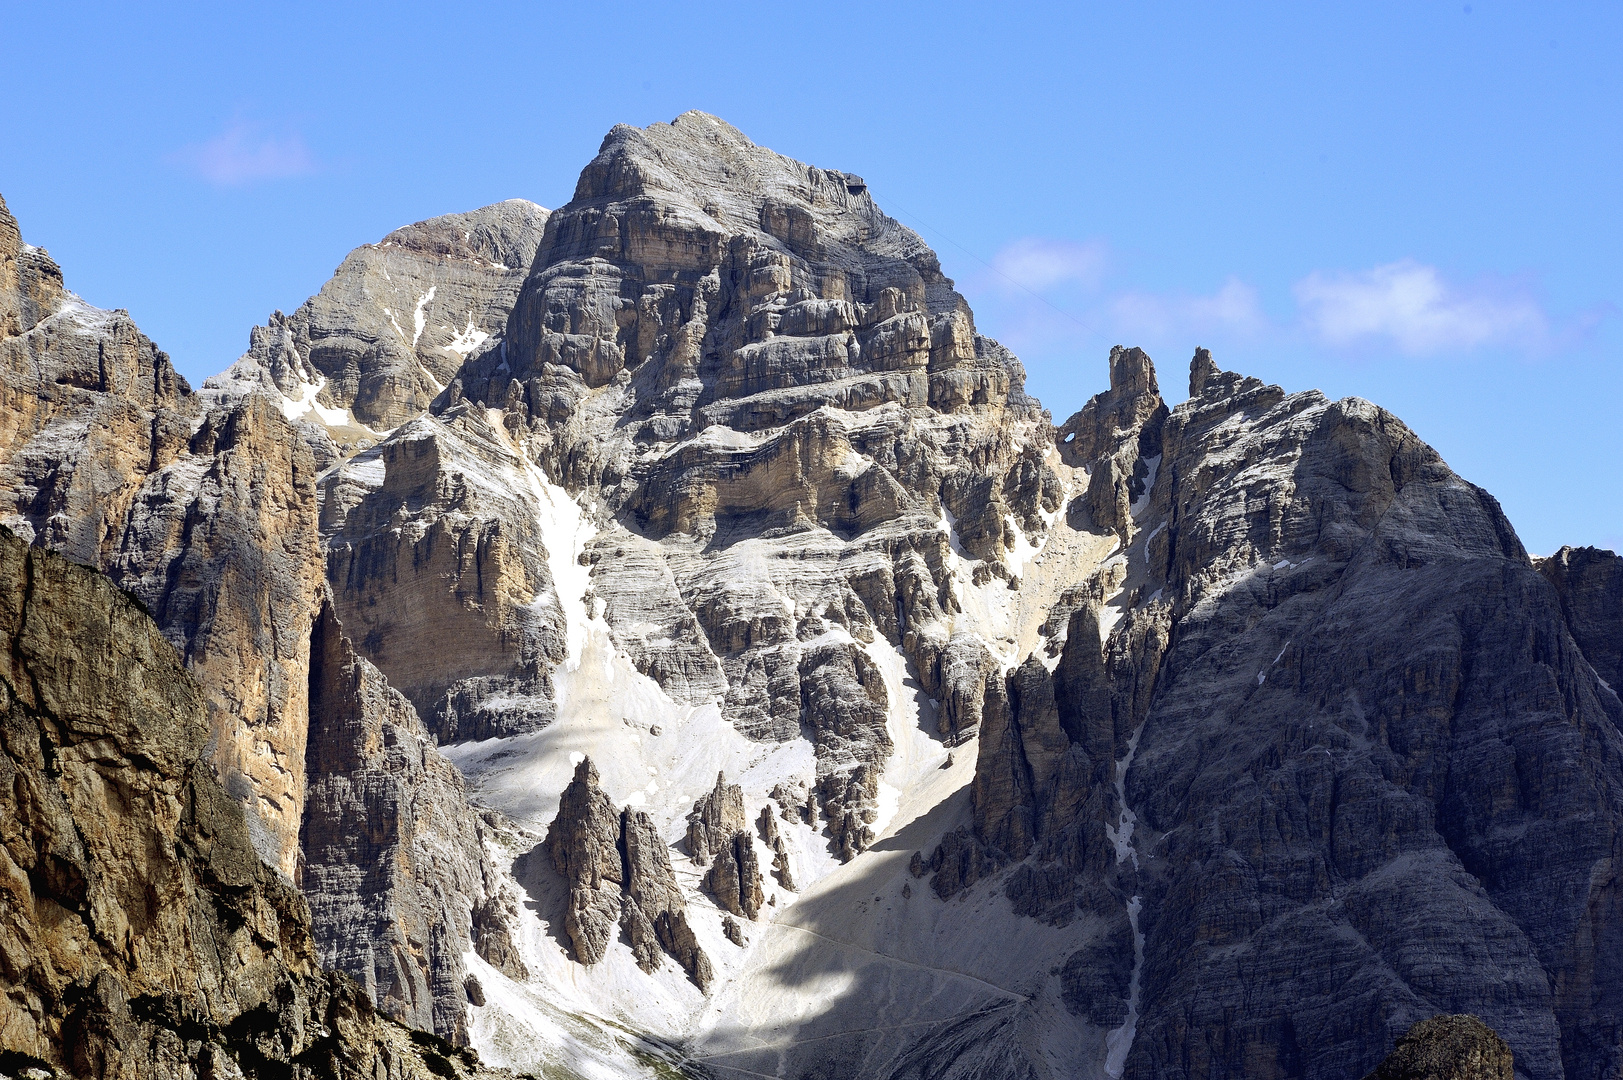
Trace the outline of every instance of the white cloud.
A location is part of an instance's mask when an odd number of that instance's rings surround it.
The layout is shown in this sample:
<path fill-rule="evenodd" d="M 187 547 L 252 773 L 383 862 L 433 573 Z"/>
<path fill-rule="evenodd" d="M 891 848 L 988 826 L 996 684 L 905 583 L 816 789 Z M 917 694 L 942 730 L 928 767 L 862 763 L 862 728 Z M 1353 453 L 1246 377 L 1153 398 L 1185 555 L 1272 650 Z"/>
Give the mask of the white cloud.
<path fill-rule="evenodd" d="M 279 179 L 305 175 L 316 170 L 316 162 L 301 136 L 297 132 L 278 137 L 264 133 L 256 124 L 236 119 L 221 134 L 206 142 L 186 147 L 173 157 L 208 182 L 220 186 L 239 186 L 262 180 Z"/>
<path fill-rule="evenodd" d="M 1014 284 L 1029 290 L 1040 292 L 1062 286 L 1070 286 L 1092 291 L 1098 287 L 1108 264 L 1108 248 L 1100 241 L 1079 242 L 1039 237 L 1026 237 L 1007 244 L 993 256 L 991 267 L 1002 279 L 1000 285 Z"/>
<path fill-rule="evenodd" d="M 1220 288 L 1210 295 L 1132 292 L 1120 293 L 1111 302 L 1112 321 L 1118 333 L 1164 339 L 1171 336 L 1223 333 L 1251 336 L 1267 329 L 1268 321 L 1261 308 L 1256 289 L 1231 276 Z"/>
<path fill-rule="evenodd" d="M 1523 288 L 1508 283 L 1485 280 L 1465 286 L 1447 282 L 1436 268 L 1408 259 L 1355 273 L 1316 272 L 1297 282 L 1293 288 L 1306 328 L 1325 343 L 1340 347 L 1388 341 L 1407 354 L 1468 351 L 1483 346 L 1534 347 L 1550 338 L 1550 321 L 1538 302 Z"/>
<path fill-rule="evenodd" d="M 1254 288 L 1233 276 L 1209 294 L 1161 293 L 1112 287 L 1111 249 L 1100 239 L 1084 242 L 1029 236 L 1005 245 L 993 257 L 990 270 L 971 275 L 965 282 L 982 325 L 1016 350 L 1037 353 L 1074 348 L 1079 343 L 1103 338 L 1146 345 L 1167 344 L 1187 338 L 1226 340 L 1257 338 L 1272 328 Z"/>
<path fill-rule="evenodd" d="M 1106 242 L 1027 237 L 1006 244 L 993 257 L 989 269 L 971 275 L 965 282 L 983 326 L 1017 350 L 1046 351 L 1100 338 L 1168 347 L 1199 339 L 1206 343 L 1304 342 L 1328 348 L 1384 350 L 1408 355 L 1461 354 L 1485 347 L 1541 352 L 1586 335 L 1609 312 L 1596 311 L 1560 324 L 1548 314 L 1527 281 L 1489 275 L 1465 283 L 1445 276 L 1437 267 L 1407 259 L 1358 271 L 1316 271 L 1294 283 L 1295 315 L 1278 319 L 1268 317 L 1256 287 L 1232 275 L 1211 293 L 1161 292 L 1134 289 L 1120 279 Z"/>

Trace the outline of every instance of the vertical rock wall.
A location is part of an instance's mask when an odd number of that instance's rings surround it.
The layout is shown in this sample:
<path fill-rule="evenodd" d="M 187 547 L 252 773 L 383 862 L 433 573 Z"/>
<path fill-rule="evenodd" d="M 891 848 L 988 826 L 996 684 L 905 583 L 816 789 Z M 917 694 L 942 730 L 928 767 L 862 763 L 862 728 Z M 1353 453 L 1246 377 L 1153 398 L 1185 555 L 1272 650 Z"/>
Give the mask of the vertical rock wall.
<path fill-rule="evenodd" d="M 221 788 L 204 753 L 211 736 L 204 691 L 138 602 L 98 573 L 0 532 L 0 755 L 0 1039 L 7 1069 L 134 1080 L 189 1075 L 269 1078 L 308 1074 L 416 1078 L 485 1075 L 472 1054 L 447 1057 L 376 1015 L 366 997 L 346 977 L 320 970 L 304 900 L 255 855 L 243 812 Z"/>

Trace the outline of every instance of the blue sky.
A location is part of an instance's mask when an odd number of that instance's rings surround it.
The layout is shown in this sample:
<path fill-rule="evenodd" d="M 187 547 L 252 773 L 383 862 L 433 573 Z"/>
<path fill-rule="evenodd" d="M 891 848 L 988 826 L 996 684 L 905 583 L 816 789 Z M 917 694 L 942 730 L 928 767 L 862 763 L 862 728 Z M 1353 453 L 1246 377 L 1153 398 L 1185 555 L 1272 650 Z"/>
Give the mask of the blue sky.
<path fill-rule="evenodd" d="M 1167 397 L 1181 400 L 1192 348 L 1209 345 L 1222 365 L 1285 385 L 1369 398 L 1395 411 L 1467 478 L 1496 493 L 1531 551 L 1585 543 L 1623 549 L 1623 212 L 1623 5 L 1490 2 L 984 5 L 490 5 L 458 7 L 281 4 L 259 13 L 209 7 L 0 3 L 0 34 L 8 43 L 10 132 L 0 140 L 0 186 L 30 241 L 52 250 L 74 290 L 101 307 L 125 307 L 194 382 L 229 364 L 272 308 L 290 310 L 318 288 L 349 249 L 410 221 L 517 196 L 558 207 L 614 122 L 646 125 L 697 107 L 726 118 L 759 143 L 812 163 L 863 174 L 880 205 L 929 239 L 975 309 L 980 327 L 1021 354 L 1033 389 L 1061 420 L 1105 384 L 1108 347 L 1139 343 L 1157 359 Z"/>

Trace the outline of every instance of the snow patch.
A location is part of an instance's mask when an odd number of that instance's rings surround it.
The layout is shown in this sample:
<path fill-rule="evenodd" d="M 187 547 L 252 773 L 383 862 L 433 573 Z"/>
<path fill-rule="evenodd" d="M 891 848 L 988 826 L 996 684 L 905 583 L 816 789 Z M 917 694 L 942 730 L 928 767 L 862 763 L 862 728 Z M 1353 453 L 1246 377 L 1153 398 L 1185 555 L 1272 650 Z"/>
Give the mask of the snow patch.
<path fill-rule="evenodd" d="M 1130 978 L 1127 1014 L 1122 1024 L 1107 1035 L 1105 1069 L 1107 1075 L 1118 1080 L 1123 1072 L 1127 1055 L 1135 1037 L 1144 955 L 1144 936 L 1139 927 L 1139 916 L 1142 906 L 1142 895 L 1134 895 L 1127 904 L 1126 910 L 1134 938 L 1134 960 Z M 1130 859 L 1136 872 L 1139 868 L 1139 860 L 1135 842 L 1136 816 L 1128 804 L 1124 782 L 1135 756 L 1144 726 L 1142 721 L 1128 740 L 1126 754 L 1117 762 L 1114 783 L 1121 810 L 1119 821 L 1116 827 L 1106 826 L 1107 837 L 1115 846 L 1117 865 Z"/>
<path fill-rule="evenodd" d="M 425 308 L 434 298 L 438 286 L 431 286 L 429 290 L 418 299 L 413 315 L 414 333 L 411 342 L 414 349 L 417 345 L 426 325 L 426 315 Z"/>
<path fill-rule="evenodd" d="M 313 412 L 322 423 L 330 427 L 346 426 L 354 422 L 348 410 L 330 408 L 322 405 L 315 399 L 327 382 L 326 377 L 318 375 L 314 382 L 300 379 L 300 395 L 296 398 L 284 397 L 279 407 L 284 416 L 290 420 L 296 420 Z"/>
<path fill-rule="evenodd" d="M 553 483 L 520 447 L 519 461 L 537 502 L 537 522 L 546 551 L 554 588 L 537 599 L 537 603 L 551 602 L 553 593 L 566 618 L 567 650 L 565 670 L 579 668 L 590 616 L 584 598 L 590 582 L 590 568 L 580 564 L 580 555 L 597 530 L 586 520 L 579 504 L 561 487 Z"/>
<path fill-rule="evenodd" d="M 1134 843 L 1134 831 L 1136 827 L 1136 815 L 1128 805 L 1125 789 L 1125 778 L 1134 758 L 1143 727 L 1142 722 L 1130 738 L 1124 756 L 1116 763 L 1114 784 L 1121 809 L 1117 826 L 1106 825 L 1106 834 L 1113 844 L 1118 865 L 1130 859 L 1136 871 L 1139 867 L 1138 855 Z"/>
<path fill-rule="evenodd" d="M 1141 515 L 1148 505 L 1162 459 L 1162 455 L 1158 455 L 1145 459 L 1149 471 L 1144 486 L 1143 492 L 1138 499 L 1133 502 L 1130 508 L 1130 516 L 1135 519 Z"/>
<path fill-rule="evenodd" d="M 1157 525 L 1145 540 L 1144 549 L 1144 558 L 1147 567 L 1150 563 L 1150 543 L 1167 527 L 1164 521 Z"/>
<path fill-rule="evenodd" d="M 406 336 L 394 313 L 390 308 L 386 307 L 382 310 L 388 318 L 392 326 L 403 342 L 406 340 Z"/>
<path fill-rule="evenodd" d="M 103 330 L 113 321 L 114 316 L 111 311 L 100 309 L 83 301 L 79 296 L 70 292 L 65 294 L 61 305 L 43 323 L 52 320 L 60 320 L 70 322 L 88 330 L 97 331 Z"/>
<path fill-rule="evenodd" d="M 445 347 L 465 358 L 490 338 L 489 334 L 475 327 L 471 311 L 465 329 L 459 332 Z"/>
<path fill-rule="evenodd" d="M 1047 536 L 1041 536 L 1036 544 L 1032 544 L 1024 531 L 1015 520 L 1012 514 L 1005 514 L 1004 519 L 1007 528 L 1016 540 L 1011 555 L 1014 571 L 1023 576 L 1026 565 L 1041 552 L 1047 541 Z"/>

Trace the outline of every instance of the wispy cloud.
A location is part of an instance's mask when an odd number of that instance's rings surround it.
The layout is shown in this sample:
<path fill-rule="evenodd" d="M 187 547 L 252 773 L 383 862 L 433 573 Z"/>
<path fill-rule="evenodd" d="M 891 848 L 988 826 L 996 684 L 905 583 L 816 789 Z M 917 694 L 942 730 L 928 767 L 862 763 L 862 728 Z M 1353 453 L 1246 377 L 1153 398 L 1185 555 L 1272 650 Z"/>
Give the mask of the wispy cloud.
<path fill-rule="evenodd" d="M 232 121 L 220 134 L 205 142 L 188 146 L 175 153 L 171 158 L 209 183 L 224 187 L 244 186 L 255 182 L 307 175 L 317 170 L 317 163 L 301 135 L 294 132 L 279 135 L 268 133 L 255 123 L 237 118 Z"/>
<path fill-rule="evenodd" d="M 1117 273 L 1109 246 L 1101 240 L 1077 241 L 1028 236 L 1005 245 L 991 259 L 989 268 L 967 279 L 1008 344 L 1017 349 L 1049 349 L 1099 334 L 1124 341 L 1163 340 L 1172 337 L 1211 335 L 1251 338 L 1267 331 L 1270 326 L 1254 287 L 1232 276 L 1211 293 L 1159 292 L 1109 287 Z"/>
<path fill-rule="evenodd" d="M 1467 284 L 1448 282 L 1437 268 L 1408 259 L 1357 272 L 1313 272 L 1292 287 L 1306 331 L 1331 347 L 1389 344 L 1410 355 L 1471 351 L 1481 347 L 1506 346 L 1531 350 L 1551 338 L 1551 320 L 1525 286 L 1515 282 L 1488 278 Z"/>
<path fill-rule="evenodd" d="M 1159 338 L 1175 335 L 1193 335 L 1224 333 L 1245 337 L 1255 336 L 1268 328 L 1269 322 L 1260 305 L 1257 290 L 1236 278 L 1230 277 L 1218 290 L 1208 295 L 1174 293 L 1122 292 L 1109 301 L 1115 327 L 1119 333 Z"/>
<path fill-rule="evenodd" d="M 1040 292 L 1058 287 L 1097 289 L 1110 262 L 1107 245 L 1098 241 L 1083 242 L 1037 237 L 1026 237 L 1007 244 L 993 256 L 991 266 L 1000 279 L 999 285 L 1015 284 L 1022 288 Z"/>
<path fill-rule="evenodd" d="M 1616 309 L 1598 309 L 1573 319 L 1558 319 L 1548 313 L 1528 279 L 1489 275 L 1466 281 L 1452 278 L 1437 267 L 1410 258 L 1360 270 L 1317 270 L 1294 282 L 1285 310 L 1266 311 L 1257 287 L 1232 275 L 1210 293 L 1141 290 L 1127 286 L 1106 242 L 1027 237 L 1008 243 L 992 257 L 989 267 L 966 278 L 985 322 L 1017 350 L 1050 351 L 1102 337 L 1124 342 L 1170 344 L 1273 341 L 1353 352 L 1387 351 L 1411 356 L 1466 355 L 1482 348 L 1537 354 L 1582 339 Z"/>

